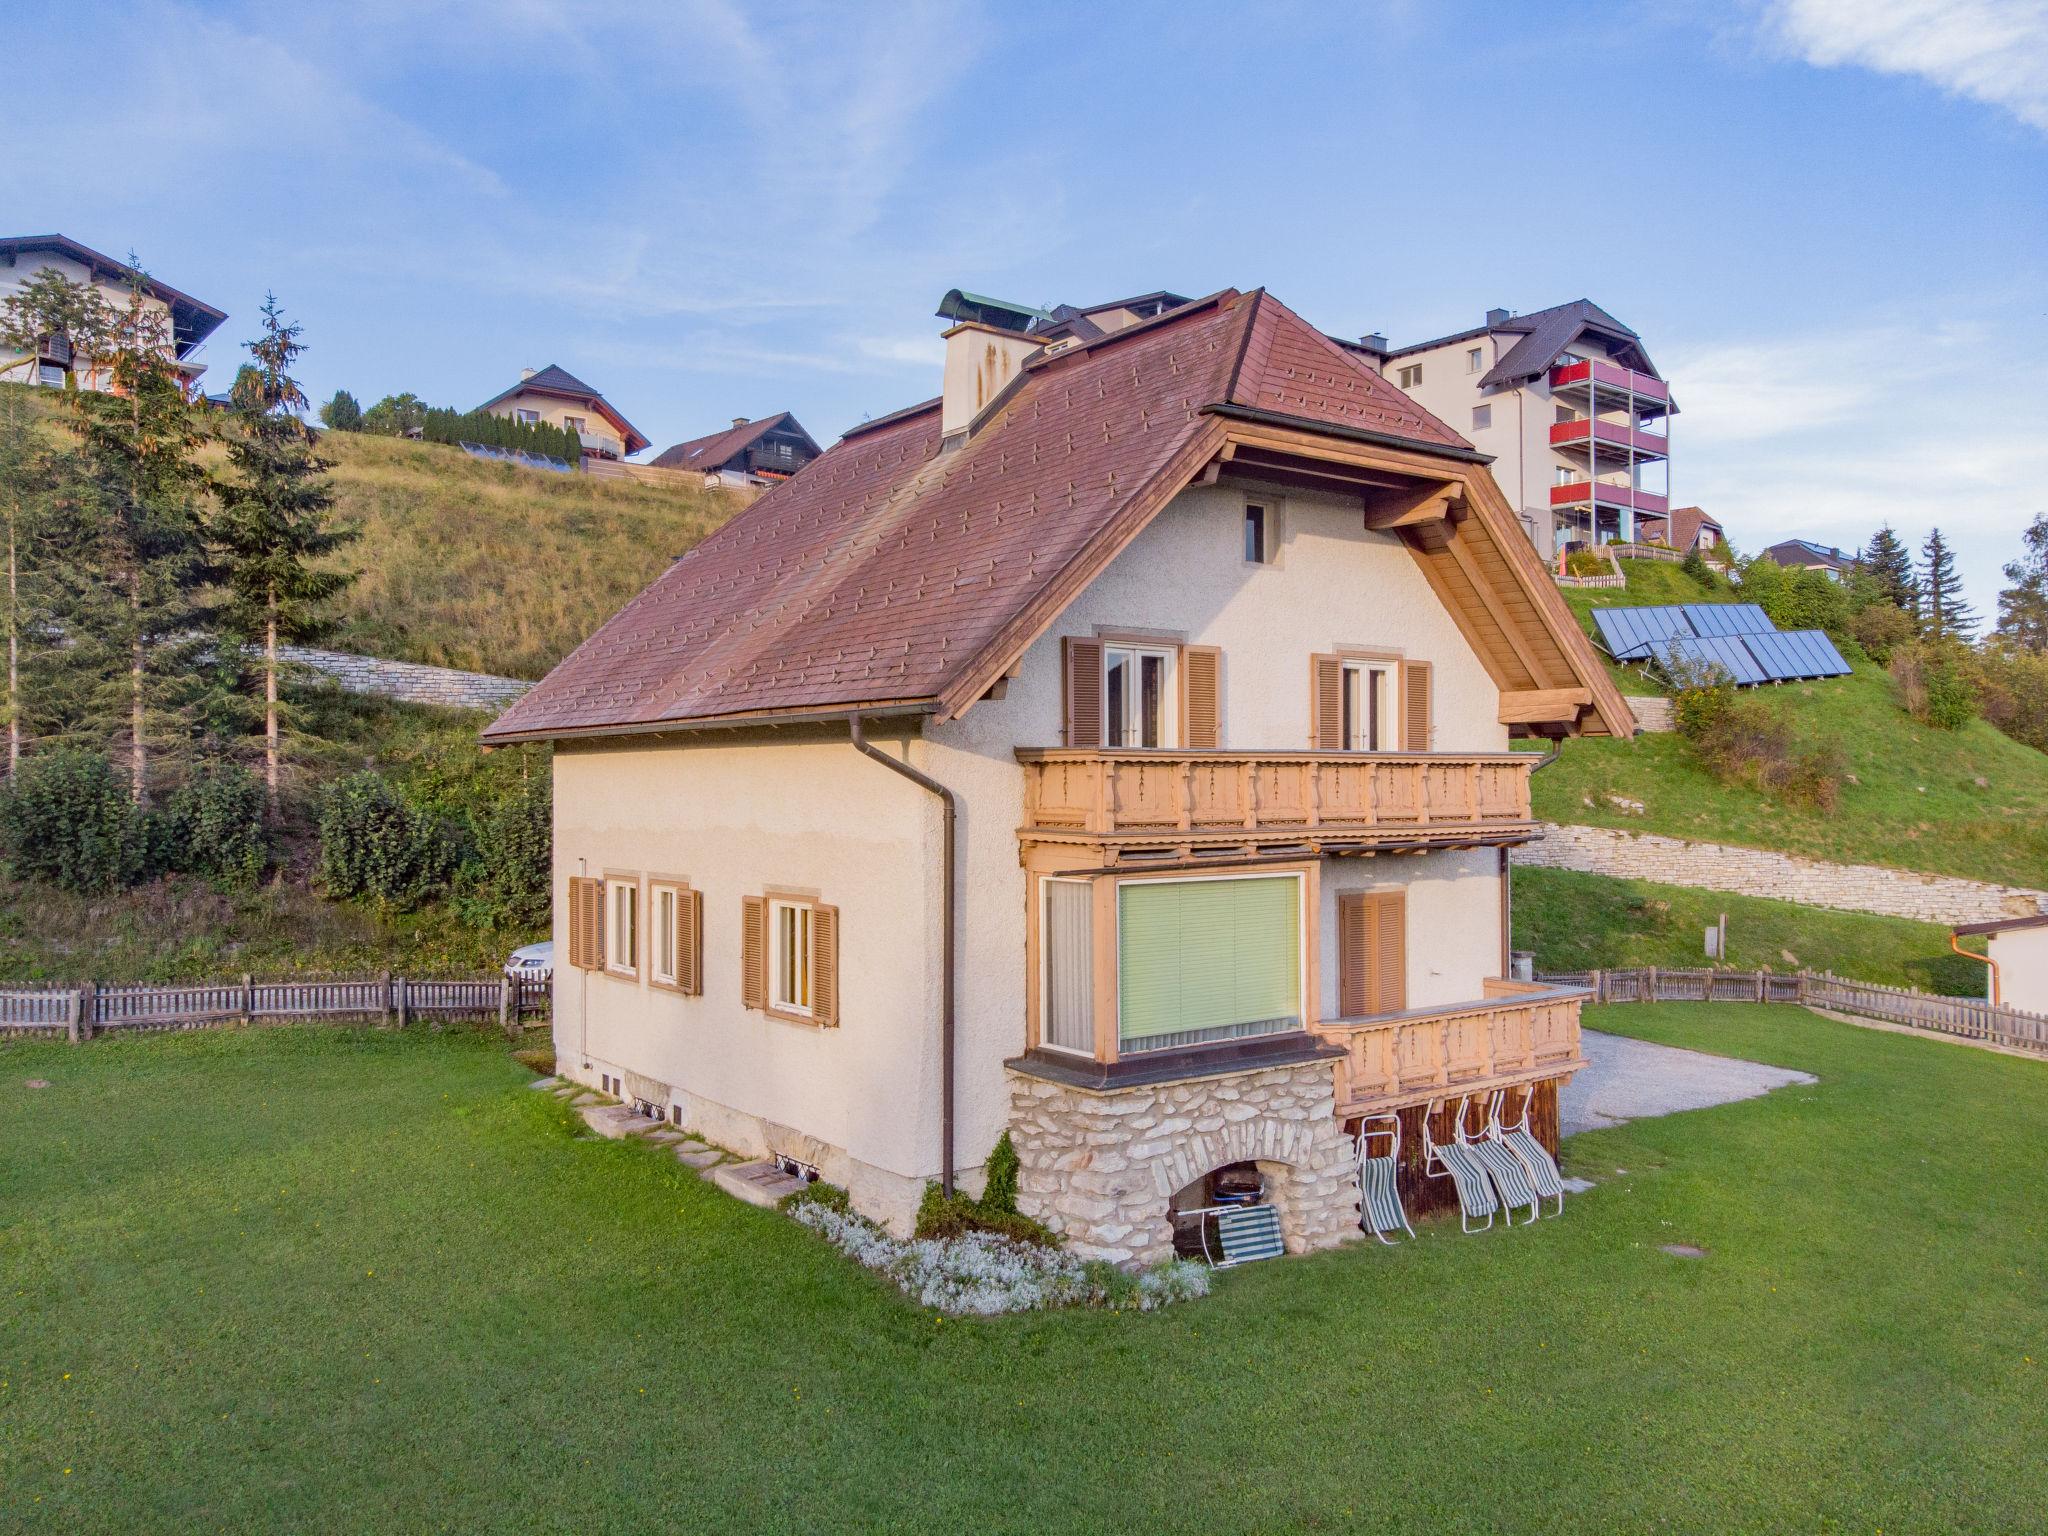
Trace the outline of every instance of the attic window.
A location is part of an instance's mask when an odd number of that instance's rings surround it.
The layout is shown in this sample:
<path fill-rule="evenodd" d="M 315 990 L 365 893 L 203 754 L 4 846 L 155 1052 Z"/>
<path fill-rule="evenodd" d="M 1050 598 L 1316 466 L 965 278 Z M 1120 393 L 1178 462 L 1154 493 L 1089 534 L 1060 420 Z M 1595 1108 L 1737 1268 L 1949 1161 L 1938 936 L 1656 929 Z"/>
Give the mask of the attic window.
<path fill-rule="evenodd" d="M 1244 515 L 1244 560 L 1251 564 L 1269 564 L 1272 559 L 1272 532 L 1268 508 L 1261 504 L 1247 503 Z"/>
<path fill-rule="evenodd" d="M 1412 389 L 1421 383 L 1423 375 L 1423 369 L 1421 363 L 1404 367 L 1399 370 L 1398 381 L 1401 388 L 1406 389 Z"/>
<path fill-rule="evenodd" d="M 1476 373 L 1482 371 L 1484 359 L 1484 353 L 1483 348 L 1475 347 L 1467 350 L 1467 373 Z"/>

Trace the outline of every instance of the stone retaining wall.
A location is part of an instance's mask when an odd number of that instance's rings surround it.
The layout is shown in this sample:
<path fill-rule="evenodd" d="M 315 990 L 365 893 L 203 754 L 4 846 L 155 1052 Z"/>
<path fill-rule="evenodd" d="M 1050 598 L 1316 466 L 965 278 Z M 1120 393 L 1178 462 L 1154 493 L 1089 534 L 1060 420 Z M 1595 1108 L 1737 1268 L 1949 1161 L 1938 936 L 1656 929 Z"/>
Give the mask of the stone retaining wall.
<path fill-rule="evenodd" d="M 282 657 L 331 678 L 346 691 L 403 701 L 451 708 L 499 712 L 533 686 L 531 682 L 492 675 L 302 647 L 280 647 Z"/>
<path fill-rule="evenodd" d="M 1209 1078 L 1098 1091 L 1075 1088 L 1011 1071 L 1011 1136 L 1020 1159 L 1019 1208 L 1067 1237 L 1070 1249 L 1082 1257 L 1143 1265 L 1172 1256 L 1172 1230 L 1167 1208 L 1172 1195 L 1215 1168 L 1238 1162 L 1257 1162 L 1279 1215 L 1288 1252 L 1306 1252 L 1361 1238 L 1354 1154 L 1335 1117 L 1334 1076 L 1329 1060 L 1319 1060 Z"/>
<path fill-rule="evenodd" d="M 1527 867 L 1558 868 L 1788 901 L 1806 905 L 1952 925 L 2048 912 L 2048 892 L 1874 866 L 1841 864 L 1774 852 L 1588 826 L 1546 824 L 1541 839 L 1511 850 L 1512 863 Z"/>

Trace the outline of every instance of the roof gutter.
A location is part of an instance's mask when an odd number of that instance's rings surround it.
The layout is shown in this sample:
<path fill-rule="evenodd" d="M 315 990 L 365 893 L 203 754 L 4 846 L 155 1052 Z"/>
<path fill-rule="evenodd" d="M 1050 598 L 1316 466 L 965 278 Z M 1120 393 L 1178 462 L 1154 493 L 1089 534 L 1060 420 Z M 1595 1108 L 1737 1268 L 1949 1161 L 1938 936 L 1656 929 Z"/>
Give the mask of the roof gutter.
<path fill-rule="evenodd" d="M 1495 457 L 1471 448 L 1437 443 L 1351 426 L 1225 402 L 1206 405 L 1202 412 L 1229 419 L 1283 427 L 1377 446 L 1424 453 L 1481 465 L 1491 464 Z"/>
<path fill-rule="evenodd" d="M 941 1190 L 949 1199 L 954 1192 L 954 1101 L 956 1014 L 955 950 L 956 946 L 956 845 L 957 797 L 953 791 L 929 776 L 875 747 L 864 737 L 863 716 L 854 712 L 849 718 L 852 744 L 856 750 L 939 798 L 942 809 L 942 886 L 941 1119 Z"/>
<path fill-rule="evenodd" d="M 494 734 L 488 726 L 481 736 L 485 747 L 602 738 L 691 734 L 701 731 L 804 724 L 838 723 L 862 714 L 871 717 L 934 714 L 940 707 L 935 700 L 914 700 L 898 704 L 876 703 L 822 710 L 753 714 L 600 726 L 516 731 Z"/>

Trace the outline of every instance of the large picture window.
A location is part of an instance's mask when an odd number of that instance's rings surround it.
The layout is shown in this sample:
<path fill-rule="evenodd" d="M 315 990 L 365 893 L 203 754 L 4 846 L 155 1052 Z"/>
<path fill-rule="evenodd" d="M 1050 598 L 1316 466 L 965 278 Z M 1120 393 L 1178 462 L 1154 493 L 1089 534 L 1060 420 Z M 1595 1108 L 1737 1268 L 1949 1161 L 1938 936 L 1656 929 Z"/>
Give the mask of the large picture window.
<path fill-rule="evenodd" d="M 1118 1030 L 1120 1055 L 1298 1029 L 1303 1025 L 1302 878 L 1290 875 L 1125 881 L 1118 890 Z"/>

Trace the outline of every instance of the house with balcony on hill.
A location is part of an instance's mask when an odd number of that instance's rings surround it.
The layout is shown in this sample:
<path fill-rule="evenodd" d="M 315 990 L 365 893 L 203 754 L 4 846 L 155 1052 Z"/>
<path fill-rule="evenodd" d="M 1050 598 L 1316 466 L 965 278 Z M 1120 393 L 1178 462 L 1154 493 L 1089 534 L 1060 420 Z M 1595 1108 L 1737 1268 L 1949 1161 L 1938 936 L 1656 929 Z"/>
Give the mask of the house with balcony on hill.
<path fill-rule="evenodd" d="M 1006 1130 L 1020 1154 L 1020 1203 L 1084 1255 L 1140 1263 L 1172 1251 L 1176 1215 L 1208 1204 L 1220 1181 L 1257 1183 L 1296 1252 L 1361 1236 L 1353 1141 L 1368 1116 L 1396 1117 L 1408 1132 L 1401 1190 L 1414 1209 L 1444 1198 L 1420 1167 L 1422 1118 L 1499 1090 L 1521 1095 L 1554 1148 L 1556 1087 L 1580 1066 L 1579 994 L 1509 980 L 1507 849 L 1537 835 L 1529 784 L 1541 754 L 1510 750 L 1514 736 L 1630 735 L 1632 719 L 1471 443 L 1268 294 L 1229 290 L 1051 339 L 1019 305 L 951 316 L 938 396 L 862 424 L 676 562 L 485 731 L 486 742 L 554 744 L 555 1052 L 560 1072 L 741 1151 L 844 1184 L 857 1209 L 906 1230 L 927 1180 L 978 1188 L 985 1157 Z"/>
<path fill-rule="evenodd" d="M 1372 365 L 1429 411 L 1452 425 L 1493 460 L 1493 473 L 1535 549 L 1548 558 L 1568 544 L 1593 545 L 1643 538 L 1641 519 L 1669 517 L 1669 420 L 1678 411 L 1669 386 L 1653 365 L 1638 335 L 1599 306 L 1583 300 L 1525 314 L 1489 309 L 1481 326 L 1431 340 L 1390 348 L 1383 334 L 1338 343 Z"/>
<path fill-rule="evenodd" d="M 628 422 L 601 394 L 559 366 L 551 364 L 541 370 L 525 369 L 518 383 L 484 403 L 478 410 L 531 425 L 544 423 L 576 434 L 582 443 L 585 456 L 611 460 L 623 459 L 650 446 L 650 441 Z"/>
<path fill-rule="evenodd" d="M 786 411 L 754 420 L 736 416 L 728 428 L 669 447 L 649 462 L 656 468 L 701 474 L 707 486 L 735 488 L 760 488 L 790 477 L 820 455 L 821 448 L 791 413 Z"/>
<path fill-rule="evenodd" d="M 125 314 L 135 291 L 159 323 L 166 358 L 179 377 L 188 398 L 197 396 L 197 382 L 208 366 L 199 356 L 207 339 L 226 320 L 225 312 L 63 235 L 0 237 L 0 301 L 14 294 L 44 269 L 54 270 L 74 285 L 93 288 L 112 310 Z M 95 358 L 71 336 L 59 333 L 39 336 L 32 352 L 0 352 L 0 381 L 59 388 L 70 382 L 87 389 L 106 388 L 108 357 Z"/>

